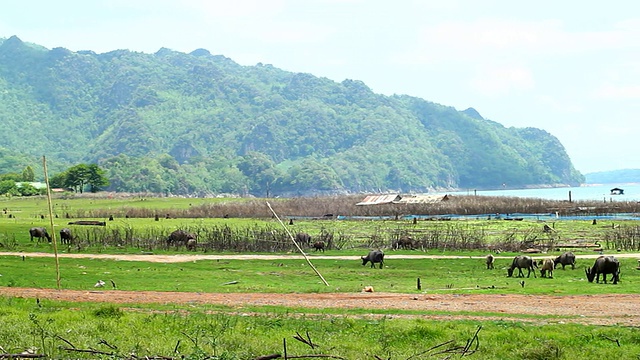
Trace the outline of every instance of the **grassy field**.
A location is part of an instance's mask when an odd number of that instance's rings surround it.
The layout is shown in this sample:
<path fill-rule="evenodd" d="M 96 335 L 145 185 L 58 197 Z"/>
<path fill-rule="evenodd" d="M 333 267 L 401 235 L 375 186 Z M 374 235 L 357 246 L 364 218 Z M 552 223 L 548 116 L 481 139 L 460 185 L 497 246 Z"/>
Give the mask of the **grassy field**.
<path fill-rule="evenodd" d="M 510 258 L 496 260 L 496 270 L 487 270 L 482 259 L 386 259 L 384 269 L 372 269 L 368 265 L 363 267 L 357 256 L 350 260 L 317 259 L 311 258 L 312 262 L 330 285 L 326 287 L 304 260 L 206 260 L 183 263 L 158 263 L 93 259 L 60 259 L 61 287 L 66 289 L 91 290 L 98 280 L 114 280 L 119 290 L 143 290 L 205 292 L 272 292 L 277 293 L 360 292 L 364 286 L 372 286 L 379 292 L 422 293 L 482 293 L 564 295 L 614 293 L 636 293 L 640 279 L 640 271 L 636 270 L 637 262 L 636 258 L 621 258 L 621 281 L 618 285 L 588 284 L 583 269 L 594 264 L 592 259 L 578 259 L 576 270 L 555 270 L 553 279 L 539 277 L 526 279 L 528 285 L 523 288 L 518 277 L 508 278 L 506 269 L 512 263 Z M 23 258 L 19 256 L 2 256 L 0 286 L 19 287 L 56 288 L 55 262 L 53 258 L 39 258 L 27 256 Z M 417 291 L 417 278 L 421 279 L 422 291 Z M 230 282 L 238 282 L 233 285 L 224 285 Z"/>
<path fill-rule="evenodd" d="M 289 356 L 321 354 L 344 359 L 444 359 L 471 356 L 478 359 L 562 359 L 610 357 L 633 359 L 640 357 L 640 334 L 636 328 L 546 323 L 544 316 L 534 317 L 532 322 L 506 321 L 430 321 L 420 318 L 420 313 L 400 310 L 328 309 L 307 314 L 303 308 L 255 307 L 248 309 L 197 304 L 181 305 L 159 305 L 70 303 L 0 296 L 0 353 L 14 354 L 26 351 L 51 358 L 126 359 L 150 358 L 215 359 L 251 359 L 266 355 L 284 353 L 283 338 Z M 60 259 L 62 289 L 93 290 L 97 281 L 115 282 L 119 290 L 148 291 L 293 293 L 360 292 L 364 286 L 373 286 L 376 292 L 419 294 L 509 294 L 554 295 L 635 294 L 640 280 L 637 258 L 621 258 L 622 271 L 620 284 L 589 284 L 583 272 L 594 260 L 579 259 L 576 270 L 555 270 L 553 279 L 529 278 L 523 288 L 519 279 L 506 277 L 506 268 L 518 251 L 502 251 L 493 270 L 486 270 L 482 256 L 498 248 L 552 247 L 549 254 L 535 256 L 555 256 L 563 250 L 558 244 L 601 244 L 605 253 L 617 254 L 616 250 L 637 251 L 638 221 L 564 221 L 509 221 L 481 219 L 457 221 L 367 220 L 349 221 L 301 216 L 294 210 L 284 211 L 285 226 L 290 233 L 307 232 L 315 239 L 325 232 L 333 234 L 333 247 L 324 254 L 347 258 L 318 258 L 319 253 L 310 254 L 311 260 L 331 286 L 324 286 L 304 260 L 204 260 L 182 263 L 161 263 L 88 259 Z M 186 254 L 184 247 L 167 246 L 165 237 L 176 228 L 197 232 L 200 247 L 195 253 L 233 254 L 238 252 L 260 254 L 286 254 L 294 252 L 286 231 L 272 216 L 249 216 L 250 211 L 233 207 L 247 199 L 204 199 L 108 198 L 54 199 L 55 230 L 70 226 L 77 238 L 74 246 L 60 246 L 59 253 L 146 254 Z M 54 252 L 51 243 L 29 241 L 28 228 L 35 226 L 50 227 L 45 199 L 3 199 L 0 220 L 0 251 L 20 251 L 24 256 L 0 256 L 0 295 L 6 287 L 56 288 L 55 260 L 30 256 L 30 252 Z M 372 248 L 384 248 L 387 255 L 384 269 L 364 268 L 358 258 Z M 154 218 L 153 214 L 180 214 L 194 208 L 204 209 L 217 216 Z M 391 244 L 401 236 L 410 236 L 420 244 L 413 250 L 391 250 Z M 394 259 L 392 255 L 458 255 L 457 259 Z M 108 226 L 100 227 L 67 225 L 77 219 L 105 220 Z M 293 338 L 297 333 L 319 345 L 316 349 Z M 220 214 L 247 212 L 245 216 L 223 218 Z M 576 249 L 576 254 L 595 254 L 591 249 Z M 322 205 L 319 214 L 333 211 L 328 205 Z M 421 278 L 422 290 L 416 288 L 416 279 Z M 108 214 L 116 214 L 113 221 L 107 220 Z M 554 230 L 542 231 L 545 224 Z M 264 207 L 256 211 L 264 215 Z"/>
<path fill-rule="evenodd" d="M 248 316 L 226 312 L 222 309 L 200 306 L 189 309 L 123 308 L 107 305 L 43 301 L 36 305 L 32 300 L 0 298 L 0 318 L 3 322 L 0 332 L 3 349 L 9 353 L 27 351 L 37 354 L 47 354 L 47 358 L 126 359 L 154 358 L 169 359 L 251 359 L 273 354 L 283 354 L 285 345 L 288 356 L 322 355 L 336 359 L 455 359 L 463 356 L 478 359 L 587 359 L 616 357 L 622 359 L 633 359 L 640 353 L 640 339 L 637 328 L 583 326 L 568 324 L 545 325 L 502 321 L 433 321 L 388 316 L 352 315 L 333 313 L 309 315 L 293 314 L 285 309 L 268 309 Z M 297 335 L 314 343 L 314 348 L 293 338 Z"/>

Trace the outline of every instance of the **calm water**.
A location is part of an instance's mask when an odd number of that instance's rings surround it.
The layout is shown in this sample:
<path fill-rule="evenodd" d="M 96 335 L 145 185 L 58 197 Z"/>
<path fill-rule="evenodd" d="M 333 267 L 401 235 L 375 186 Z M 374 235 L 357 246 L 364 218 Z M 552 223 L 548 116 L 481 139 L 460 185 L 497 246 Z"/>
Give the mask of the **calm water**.
<path fill-rule="evenodd" d="M 603 185 L 592 185 L 577 187 L 554 188 L 534 189 L 506 190 L 499 190 L 475 191 L 472 189 L 467 191 L 453 192 L 448 194 L 457 195 L 469 195 L 498 196 L 504 196 L 534 198 L 538 198 L 554 200 L 569 200 L 569 192 L 571 192 L 571 199 L 574 201 L 591 200 L 612 201 L 640 201 L 640 184 L 607 184 Z M 611 195 L 610 190 L 617 187 L 624 190 L 624 195 Z"/>

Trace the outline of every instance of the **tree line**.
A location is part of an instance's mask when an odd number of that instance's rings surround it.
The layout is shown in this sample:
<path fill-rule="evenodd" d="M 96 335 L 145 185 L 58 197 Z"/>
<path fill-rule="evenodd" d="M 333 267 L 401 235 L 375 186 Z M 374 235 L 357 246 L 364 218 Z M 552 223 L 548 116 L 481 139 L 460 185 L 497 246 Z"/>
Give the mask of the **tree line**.
<path fill-rule="evenodd" d="M 71 167 L 61 172 L 56 174 L 49 179 L 49 186 L 52 188 L 60 188 L 79 193 L 83 193 L 84 191 L 95 192 L 103 190 L 109 185 L 109 181 L 105 174 L 105 170 L 101 168 L 96 164 L 86 164 L 82 163 Z M 41 181 L 37 183 L 34 169 L 30 166 L 26 166 L 21 173 L 12 172 L 3 174 L 0 174 L 0 194 L 11 196 L 25 196 L 42 195 L 46 194 L 46 185 Z"/>

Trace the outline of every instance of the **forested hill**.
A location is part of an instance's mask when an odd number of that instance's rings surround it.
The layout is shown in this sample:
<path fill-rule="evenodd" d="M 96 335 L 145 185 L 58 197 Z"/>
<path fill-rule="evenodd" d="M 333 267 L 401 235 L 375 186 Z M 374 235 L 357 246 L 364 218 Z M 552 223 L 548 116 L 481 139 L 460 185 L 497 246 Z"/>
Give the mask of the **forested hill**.
<path fill-rule="evenodd" d="M 585 179 L 573 167 L 561 143 L 546 131 L 534 128 L 506 128 L 498 123 L 484 119 L 474 108 L 462 111 L 410 96 L 385 96 L 373 93 L 362 81 L 345 80 L 340 83 L 308 74 L 283 71 L 271 65 L 241 66 L 228 58 L 199 49 L 187 54 L 165 49 L 149 54 L 120 50 L 99 54 L 89 51 L 72 52 L 63 48 L 47 49 L 12 37 L 0 40 L 0 146 L 0 172 L 20 171 L 26 158 L 35 163 L 45 153 L 52 173 L 81 162 L 96 162 L 107 171 L 112 191 L 149 191 L 179 194 L 230 193 L 249 193 L 259 195 L 305 194 L 343 191 L 347 192 L 382 191 L 420 192 L 435 188 L 469 188 L 516 187 L 537 184 L 577 184 Z"/>

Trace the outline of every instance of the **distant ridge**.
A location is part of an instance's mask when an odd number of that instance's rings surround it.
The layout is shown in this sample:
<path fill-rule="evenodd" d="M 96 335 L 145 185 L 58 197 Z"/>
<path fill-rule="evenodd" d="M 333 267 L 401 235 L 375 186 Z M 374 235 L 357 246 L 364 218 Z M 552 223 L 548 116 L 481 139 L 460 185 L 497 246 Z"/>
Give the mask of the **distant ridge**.
<path fill-rule="evenodd" d="M 640 183 L 640 169 L 622 169 L 619 170 L 596 172 L 585 174 L 585 180 L 587 184 L 605 184 L 628 183 Z"/>

